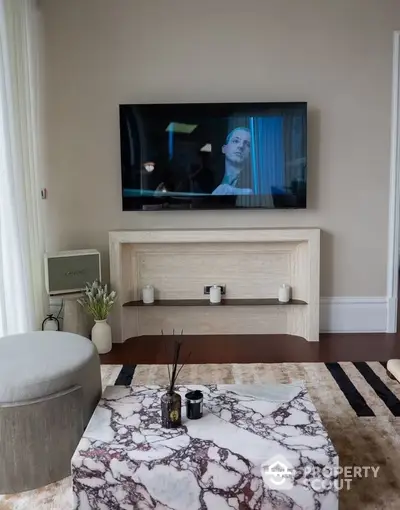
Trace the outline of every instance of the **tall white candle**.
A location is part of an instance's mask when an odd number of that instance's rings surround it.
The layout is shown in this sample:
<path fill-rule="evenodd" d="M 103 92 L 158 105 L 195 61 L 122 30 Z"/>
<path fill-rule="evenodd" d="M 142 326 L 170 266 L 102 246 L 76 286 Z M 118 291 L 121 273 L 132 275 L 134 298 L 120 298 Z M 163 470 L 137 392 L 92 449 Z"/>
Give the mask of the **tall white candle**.
<path fill-rule="evenodd" d="M 290 301 L 291 287 L 287 284 L 282 284 L 279 289 L 278 296 L 278 298 L 279 302 L 286 303 Z"/>
<path fill-rule="evenodd" d="M 218 285 L 214 285 L 210 287 L 210 303 L 216 304 L 221 302 L 221 289 Z"/>
<path fill-rule="evenodd" d="M 150 285 L 146 285 L 142 290 L 142 295 L 143 303 L 147 304 L 151 304 L 154 303 L 154 287 Z"/>

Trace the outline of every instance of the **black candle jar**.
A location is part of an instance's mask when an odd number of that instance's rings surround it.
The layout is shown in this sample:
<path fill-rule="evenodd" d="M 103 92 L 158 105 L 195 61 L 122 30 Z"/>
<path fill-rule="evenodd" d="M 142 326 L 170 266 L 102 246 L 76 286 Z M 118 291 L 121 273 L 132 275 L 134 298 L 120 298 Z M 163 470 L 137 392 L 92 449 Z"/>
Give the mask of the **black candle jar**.
<path fill-rule="evenodd" d="M 189 391 L 185 396 L 186 400 L 186 415 L 188 419 L 198 419 L 202 417 L 203 413 L 203 393 L 199 390 Z"/>

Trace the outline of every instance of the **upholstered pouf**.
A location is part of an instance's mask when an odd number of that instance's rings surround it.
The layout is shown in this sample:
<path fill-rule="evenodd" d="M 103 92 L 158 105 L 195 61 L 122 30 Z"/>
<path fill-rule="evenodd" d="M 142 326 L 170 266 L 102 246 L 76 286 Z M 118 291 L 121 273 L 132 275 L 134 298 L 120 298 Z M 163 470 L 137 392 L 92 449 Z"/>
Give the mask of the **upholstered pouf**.
<path fill-rule="evenodd" d="M 397 379 L 400 383 L 400 359 L 392 359 L 387 362 L 387 371 L 389 375 L 390 376 L 394 379 Z"/>
<path fill-rule="evenodd" d="M 0 338 L 0 494 L 15 493 L 43 486 L 63 478 L 69 475 L 71 458 L 76 447 L 101 395 L 100 361 L 95 346 L 87 339 L 73 333 L 50 332 L 36 332 Z"/>

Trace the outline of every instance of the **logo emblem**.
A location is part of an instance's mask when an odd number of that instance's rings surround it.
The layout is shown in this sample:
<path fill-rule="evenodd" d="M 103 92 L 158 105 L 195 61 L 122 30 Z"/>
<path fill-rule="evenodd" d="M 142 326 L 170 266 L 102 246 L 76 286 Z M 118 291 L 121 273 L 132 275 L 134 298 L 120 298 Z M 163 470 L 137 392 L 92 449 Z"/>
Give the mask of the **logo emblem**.
<path fill-rule="evenodd" d="M 291 463 L 281 455 L 277 455 L 262 463 L 261 468 L 261 473 L 264 482 L 270 489 L 281 490 L 289 490 L 293 488 L 294 484 L 295 471 Z"/>
<path fill-rule="evenodd" d="M 179 417 L 179 414 L 177 410 L 172 410 L 170 413 L 170 418 L 172 422 L 178 421 Z"/>

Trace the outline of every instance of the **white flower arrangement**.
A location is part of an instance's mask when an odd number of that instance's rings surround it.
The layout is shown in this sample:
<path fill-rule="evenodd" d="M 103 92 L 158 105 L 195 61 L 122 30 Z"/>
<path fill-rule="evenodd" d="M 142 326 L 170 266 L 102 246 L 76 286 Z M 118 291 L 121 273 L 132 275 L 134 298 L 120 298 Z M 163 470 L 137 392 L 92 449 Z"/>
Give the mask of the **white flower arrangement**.
<path fill-rule="evenodd" d="M 97 279 L 92 283 L 87 283 L 84 292 L 85 295 L 82 299 L 78 299 L 78 303 L 84 308 L 86 312 L 93 316 L 94 320 L 98 321 L 107 319 L 110 312 L 116 300 L 117 296 L 115 291 L 108 293 L 108 289 L 107 284 L 103 285 Z"/>

